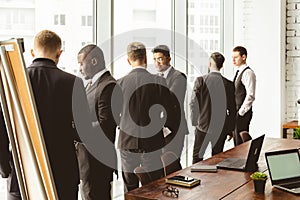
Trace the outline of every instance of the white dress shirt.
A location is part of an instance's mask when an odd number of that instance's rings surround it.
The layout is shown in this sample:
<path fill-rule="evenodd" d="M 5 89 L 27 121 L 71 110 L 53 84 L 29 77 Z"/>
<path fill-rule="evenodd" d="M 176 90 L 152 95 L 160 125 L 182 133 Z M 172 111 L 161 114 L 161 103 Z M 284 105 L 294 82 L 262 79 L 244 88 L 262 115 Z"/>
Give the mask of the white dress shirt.
<path fill-rule="evenodd" d="M 96 82 L 97 82 L 98 79 L 107 71 L 108 71 L 105 67 L 104 69 L 95 74 L 91 80 L 91 86 Z"/>
<path fill-rule="evenodd" d="M 168 74 L 172 67 L 171 65 L 169 68 L 164 71 L 159 73 L 159 74 L 163 74 L 163 77 L 166 78 L 167 78 Z"/>

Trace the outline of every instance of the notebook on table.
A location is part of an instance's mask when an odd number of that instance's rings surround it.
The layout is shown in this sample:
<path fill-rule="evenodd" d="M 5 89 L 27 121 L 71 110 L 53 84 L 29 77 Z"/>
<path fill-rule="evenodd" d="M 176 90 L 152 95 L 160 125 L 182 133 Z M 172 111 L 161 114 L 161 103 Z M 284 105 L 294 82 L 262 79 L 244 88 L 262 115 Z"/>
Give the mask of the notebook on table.
<path fill-rule="evenodd" d="M 169 178 L 166 179 L 166 183 L 182 186 L 187 187 L 193 187 L 200 184 L 200 179 L 198 179 L 186 176 L 176 175 L 178 176 L 173 176 Z"/>
<path fill-rule="evenodd" d="M 253 171 L 257 170 L 257 164 L 263 143 L 263 142 L 265 135 L 264 135 L 252 140 L 251 143 L 248 153 L 247 159 L 241 158 L 227 158 L 217 164 L 217 168 L 224 169 L 228 169 L 244 171 Z"/>
<path fill-rule="evenodd" d="M 265 155 L 266 160 L 272 185 L 277 188 L 296 194 L 300 194 L 300 159 L 299 150 L 297 149 L 289 149 L 291 150 L 286 150 L 270 152 L 266 152 Z"/>
<path fill-rule="evenodd" d="M 191 172 L 217 172 L 217 166 L 215 165 L 196 165 L 191 167 Z"/>

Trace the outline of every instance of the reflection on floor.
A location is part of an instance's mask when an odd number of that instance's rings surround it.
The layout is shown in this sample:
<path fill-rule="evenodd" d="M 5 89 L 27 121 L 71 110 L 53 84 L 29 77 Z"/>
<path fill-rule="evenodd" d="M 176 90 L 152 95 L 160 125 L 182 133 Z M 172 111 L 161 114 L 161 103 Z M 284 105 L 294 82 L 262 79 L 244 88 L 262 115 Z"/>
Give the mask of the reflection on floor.
<path fill-rule="evenodd" d="M 6 199 L 6 179 L 4 179 L 0 178 L 0 198 L 1 200 L 4 199 L 2 200 Z"/>

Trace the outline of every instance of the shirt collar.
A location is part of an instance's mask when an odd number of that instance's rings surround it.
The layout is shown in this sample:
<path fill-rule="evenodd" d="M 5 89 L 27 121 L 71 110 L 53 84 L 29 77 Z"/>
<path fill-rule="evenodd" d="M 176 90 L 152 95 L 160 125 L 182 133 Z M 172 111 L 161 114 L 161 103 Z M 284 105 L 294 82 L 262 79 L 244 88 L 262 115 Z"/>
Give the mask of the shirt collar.
<path fill-rule="evenodd" d="M 91 84 L 92 85 L 107 71 L 108 71 L 105 67 L 104 69 L 95 74 L 91 80 L 92 81 Z"/>
<path fill-rule="evenodd" d="M 243 64 L 245 65 L 241 65 L 237 70 L 239 70 L 239 72 L 242 72 L 247 66 L 247 64 Z"/>
<path fill-rule="evenodd" d="M 219 71 L 214 69 L 210 69 L 210 73 L 213 72 L 218 73 L 222 73 Z"/>
<path fill-rule="evenodd" d="M 133 69 L 146 69 L 146 67 L 142 66 L 137 66 L 135 67 L 131 68 Z"/>
<path fill-rule="evenodd" d="M 165 71 L 158 73 L 161 74 L 163 73 L 165 75 L 162 77 L 167 78 L 168 75 L 172 67 L 173 68 L 172 66 L 171 66 L 166 70 Z"/>

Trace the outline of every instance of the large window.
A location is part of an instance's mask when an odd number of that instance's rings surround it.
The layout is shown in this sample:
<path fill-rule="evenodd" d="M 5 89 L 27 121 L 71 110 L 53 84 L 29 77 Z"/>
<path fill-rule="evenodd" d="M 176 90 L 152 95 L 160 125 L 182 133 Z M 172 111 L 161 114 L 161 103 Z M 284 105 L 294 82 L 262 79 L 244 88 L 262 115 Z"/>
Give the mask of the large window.
<path fill-rule="evenodd" d="M 144 43 L 147 49 L 147 69 L 152 73 L 156 73 L 153 63 L 153 56 L 151 50 L 154 47 L 159 44 L 166 44 L 173 50 L 172 32 L 173 24 L 172 15 L 173 1 L 171 0 L 114 0 L 113 13 L 113 18 L 112 22 L 113 26 L 112 38 L 109 38 L 109 41 L 105 41 L 104 44 L 107 42 L 113 42 L 112 54 L 113 54 L 111 62 L 108 62 L 107 66 L 112 69 L 115 78 L 120 78 L 127 74 L 131 69 L 131 68 L 127 61 L 127 56 L 126 52 L 127 46 L 130 42 L 137 41 Z M 118 199 L 123 198 L 123 181 L 119 179 L 114 181 L 114 196 Z M 121 190 L 117 189 L 121 184 Z"/>
<path fill-rule="evenodd" d="M 188 82 L 186 97 L 186 115 L 189 126 L 190 135 L 187 136 L 186 144 L 182 159 L 183 166 L 190 165 L 194 134 L 194 128 L 190 124 L 188 104 L 190 100 L 191 91 L 196 77 L 207 72 L 208 56 L 212 51 L 220 51 L 222 44 L 221 36 L 222 12 L 221 0 L 186 0 L 182 1 L 170 0 L 96 0 L 54 0 L 50 1 L 44 0 L 0 0 L 0 40 L 5 40 L 14 37 L 24 38 L 25 48 L 25 61 L 28 66 L 32 60 L 30 53 L 34 35 L 42 29 L 51 29 L 60 35 L 63 41 L 63 52 L 58 66 L 62 69 L 73 74 L 78 74 L 77 54 L 83 45 L 96 42 L 103 48 L 107 66 L 112 72 L 116 79 L 126 75 L 131 69 L 126 59 L 126 47 L 130 42 L 139 41 L 145 44 L 147 48 L 148 64 L 148 70 L 152 73 L 156 73 L 153 63 L 151 48 L 159 44 L 166 44 L 171 48 L 172 65 L 179 70 L 187 74 Z M 122 186 L 114 191 L 114 196 L 121 198 Z M 114 187 L 119 187 L 123 179 L 119 178 Z M 0 185 L 0 190 L 5 190 L 5 187 Z M 0 194 L 0 199 L 4 199 Z"/>
<path fill-rule="evenodd" d="M 209 54 L 215 51 L 220 51 L 221 47 L 221 11 L 221 0 L 189 0 L 188 15 L 188 35 L 189 39 L 188 46 L 188 59 L 194 62 L 188 65 L 189 69 L 189 80 L 193 81 L 195 77 L 207 72 L 208 62 L 208 58 Z"/>
<path fill-rule="evenodd" d="M 94 34 L 93 21 L 94 17 L 94 0 L 43 0 L 0 0 L 0 40 L 6 40 L 12 38 L 24 38 L 25 51 L 24 56 L 27 67 L 32 62 L 32 58 L 30 54 L 30 50 L 32 47 L 34 35 L 42 29 L 49 29 L 59 34 L 63 41 L 62 46 L 63 53 L 57 66 L 66 71 L 74 74 L 78 74 L 77 53 L 83 45 L 93 42 Z M 6 199 L 6 188 L 5 179 L 0 178 L 0 199 Z"/>
<path fill-rule="evenodd" d="M 166 1 L 150 0 L 115 0 L 113 4 L 113 18 L 112 23 L 114 24 L 112 33 L 113 43 L 113 64 L 112 68 L 116 79 L 127 74 L 131 69 L 126 60 L 126 48 L 128 44 L 133 41 L 138 41 L 142 42 L 146 45 L 148 52 L 148 70 L 153 73 L 156 73 L 153 66 L 151 49 L 156 45 L 161 44 L 167 44 L 170 48 L 172 52 L 172 64 L 174 67 L 188 75 L 188 86 L 186 96 L 186 115 L 188 122 L 190 124 L 188 104 L 195 78 L 200 75 L 207 73 L 208 55 L 214 51 L 220 51 L 221 45 L 221 7 L 221 0 L 188 0 L 185 8 L 180 6 L 174 1 L 170 0 Z M 185 150 L 183 153 L 182 161 L 184 166 L 191 164 L 191 155 L 193 143 L 193 134 L 194 128 L 189 125 L 190 134 L 187 138 Z M 181 25 L 187 23 L 183 28 L 184 30 L 177 30 Z M 187 19 L 177 17 L 186 15 Z M 187 48 L 185 53 L 180 47 Z"/>
<path fill-rule="evenodd" d="M 52 30 L 58 34 L 59 34 L 63 41 L 62 49 L 64 51 L 60 59 L 58 66 L 64 70 L 74 74 L 78 74 L 77 53 L 83 45 L 93 42 L 94 35 L 93 22 L 94 11 L 93 4 L 94 0 L 76 0 L 72 1 L 68 0 L 54 0 L 50 1 L 44 0 L 0 0 L 0 39 L 3 40 L 9 39 L 13 37 L 20 38 L 24 38 L 25 51 L 24 55 L 26 64 L 29 65 L 32 60 L 30 53 L 30 49 L 32 48 L 33 38 L 37 32 L 43 29 L 47 29 Z"/>
<path fill-rule="evenodd" d="M 113 59 L 114 65 L 114 74 L 116 78 L 123 76 L 131 69 L 126 60 L 126 50 L 127 46 L 130 42 L 137 41 L 144 43 L 147 49 L 148 63 L 148 70 L 155 74 L 155 71 L 153 65 L 151 49 L 158 44 L 167 44 L 171 49 L 172 45 L 171 35 L 172 37 L 172 0 L 166 0 L 162 1 L 156 0 L 115 0 L 113 9 L 114 13 L 113 21 L 114 25 L 114 33 L 113 31 L 114 45 L 113 49 L 114 53 Z"/>
<path fill-rule="evenodd" d="M 186 148 L 187 156 L 187 165 L 191 165 L 194 137 L 193 133 L 195 128 L 191 125 L 189 117 L 190 116 L 190 112 L 188 104 L 189 103 L 195 79 L 199 76 L 208 73 L 208 58 L 209 54 L 215 51 L 220 51 L 221 43 L 221 9 L 221 0 L 188 0 L 188 9 L 187 13 L 188 17 L 187 28 L 187 34 L 188 38 L 187 43 L 187 62 L 186 67 L 187 77 L 186 110 L 186 114 L 188 122 L 190 134 L 188 137 Z M 209 147 L 206 152 L 205 156 L 209 156 L 211 148 Z"/>

